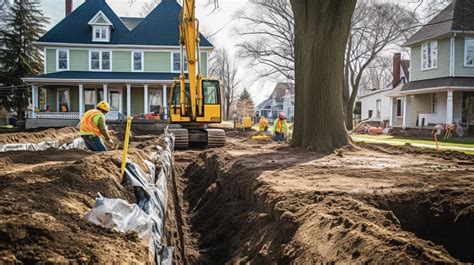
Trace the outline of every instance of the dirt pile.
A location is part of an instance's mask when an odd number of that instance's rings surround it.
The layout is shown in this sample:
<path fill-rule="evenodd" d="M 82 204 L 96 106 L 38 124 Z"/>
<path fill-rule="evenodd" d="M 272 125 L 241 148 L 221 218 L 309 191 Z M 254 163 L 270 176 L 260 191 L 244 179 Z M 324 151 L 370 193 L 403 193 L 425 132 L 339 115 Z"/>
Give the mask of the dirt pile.
<path fill-rule="evenodd" d="M 255 263 L 260 264 L 285 263 L 302 264 L 328 262 L 357 263 L 370 262 L 382 263 L 388 261 L 398 263 L 449 263 L 474 261 L 469 242 L 473 236 L 474 215 L 472 204 L 474 200 L 474 170 L 468 163 L 474 160 L 472 156 L 434 156 L 429 152 L 382 146 L 371 148 L 364 146 L 350 150 L 341 150 L 336 154 L 326 156 L 274 144 L 258 144 L 242 138 L 231 138 L 226 148 L 205 151 L 199 154 L 183 152 L 180 156 L 195 157 L 178 180 L 185 200 L 180 203 L 183 227 L 170 233 L 181 234 L 182 256 L 187 257 L 189 263 Z"/>
<path fill-rule="evenodd" d="M 65 128 L 55 129 L 53 128 L 35 132 L 6 133 L 0 134 L 0 144 L 17 143 L 37 143 L 46 141 L 59 140 L 60 144 L 72 142 L 73 139 L 79 137 L 79 130 L 75 128 L 67 127 Z"/>
<path fill-rule="evenodd" d="M 120 174 L 121 151 L 93 154 L 87 151 L 77 150 L 60 151 L 51 149 L 43 152 L 14 152 L 0 153 L 0 181 L 0 263 L 20 262 L 27 263 L 47 262 L 58 263 L 108 263 L 112 262 L 139 263 L 148 260 L 148 248 L 146 243 L 138 239 L 137 235 L 131 233 L 126 235 L 96 226 L 84 220 L 83 216 L 92 208 L 95 202 L 95 195 L 100 192 L 105 197 L 126 199 L 131 202 L 135 201 L 133 191 L 122 186 Z M 135 161 L 141 161 L 147 156 L 142 152 L 133 148 L 129 154 Z M 31 140 L 38 136 L 24 138 Z"/>

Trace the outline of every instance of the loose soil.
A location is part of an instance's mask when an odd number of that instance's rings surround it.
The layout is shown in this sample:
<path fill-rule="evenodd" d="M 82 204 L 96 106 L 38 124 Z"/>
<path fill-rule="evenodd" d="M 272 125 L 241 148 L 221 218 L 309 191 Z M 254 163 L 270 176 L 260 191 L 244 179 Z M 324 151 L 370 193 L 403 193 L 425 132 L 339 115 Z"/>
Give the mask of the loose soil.
<path fill-rule="evenodd" d="M 306 264 L 326 262 L 351 263 L 441 263 L 474 262 L 471 242 L 474 235 L 474 179 L 473 156 L 455 152 L 438 152 L 410 147 L 398 147 L 364 144 L 356 147 L 343 149 L 326 156 L 277 144 L 261 144 L 248 140 L 239 133 L 236 137 L 229 137 L 227 147 L 203 151 L 177 152 L 176 157 L 177 171 L 173 184 L 174 200 L 170 198 L 171 209 L 169 213 L 168 234 L 177 249 L 174 254 L 176 262 L 180 264 L 206 263 L 211 264 L 236 263 L 267 264 Z"/>
<path fill-rule="evenodd" d="M 35 152 L 21 151 L 0 153 L 0 263 L 87 263 L 144 263 L 149 261 L 148 245 L 134 233 L 124 234 L 94 225 L 83 219 L 84 215 L 94 206 L 97 192 L 108 198 L 121 198 L 133 203 L 135 198 L 132 188 L 122 186 L 120 174 L 122 151 L 112 151 L 98 154 L 83 150 L 60 150 L 50 149 L 46 151 Z M 129 152 L 129 157 L 144 169 L 143 160 L 147 158 L 147 153 L 132 146 Z M 42 141 L 51 137 L 49 130 L 31 135 L 26 134 L 17 139 L 21 141 Z M 77 130 L 68 128 L 55 131 L 60 136 L 77 134 Z M 11 142 L 14 136 L 9 136 Z"/>
<path fill-rule="evenodd" d="M 248 139 L 255 133 L 228 133 L 227 146 L 219 149 L 182 151 L 175 154 L 173 177 L 168 179 L 168 208 L 165 232 L 165 243 L 173 245 L 174 264 L 212 264 L 235 263 L 266 264 L 305 264 L 333 262 L 344 263 L 445 263 L 474 262 L 471 242 L 474 237 L 474 156 L 455 152 L 439 152 L 406 146 L 363 144 L 338 150 L 334 154 L 323 155 L 269 142 L 260 143 Z M 0 153 L 0 263 L 22 262 L 27 263 L 49 262 L 54 263 L 141 263 L 149 261 L 148 246 L 133 233 L 122 234 L 89 223 L 82 218 L 95 203 L 95 195 L 99 192 L 104 196 L 135 201 L 133 190 L 122 185 L 119 171 L 121 150 L 97 154 L 81 150 L 50 150 L 41 152 L 28 152 L 24 151 Z M 131 144 L 130 156 L 144 168 L 143 162 L 159 142 L 156 136 L 137 136 Z M 66 135 L 77 135 L 76 129 L 60 129 L 44 135 L 45 131 L 30 133 L 18 138 L 13 135 L 6 137 L 9 141 L 41 141 Z"/>
<path fill-rule="evenodd" d="M 59 140 L 61 144 L 70 142 L 79 136 L 79 131 L 77 128 L 65 127 L 67 128 L 54 129 L 54 128 L 33 132 L 4 133 L 0 134 L 0 144 L 17 143 L 36 143 L 55 140 Z"/>

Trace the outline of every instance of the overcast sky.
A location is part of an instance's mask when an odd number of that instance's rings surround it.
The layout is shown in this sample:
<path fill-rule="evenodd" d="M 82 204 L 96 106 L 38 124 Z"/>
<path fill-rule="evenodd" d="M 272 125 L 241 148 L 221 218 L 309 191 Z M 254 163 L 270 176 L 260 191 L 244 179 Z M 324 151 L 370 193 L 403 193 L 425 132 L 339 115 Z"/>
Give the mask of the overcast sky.
<path fill-rule="evenodd" d="M 201 31 L 207 33 L 206 35 L 216 33 L 211 40 L 216 48 L 226 47 L 231 53 L 236 53 L 235 45 L 238 41 L 238 37 L 231 34 L 233 28 L 238 22 L 232 19 L 235 13 L 243 8 L 248 8 L 248 0 L 222 0 L 220 3 L 220 9 L 213 11 L 213 6 L 206 7 L 207 0 L 197 0 L 197 16 L 200 20 L 201 26 Z M 274 80 L 267 80 L 259 79 L 255 72 L 247 67 L 246 63 L 242 62 L 239 65 L 239 77 L 242 81 L 241 90 L 245 85 L 253 97 L 255 103 L 259 103 L 268 97 L 272 91 L 275 84 Z M 50 24 L 46 26 L 49 29 L 63 19 L 65 14 L 65 0 L 41 0 L 41 5 L 45 15 L 50 18 Z M 143 5 L 147 2 L 151 2 L 151 0 L 137 0 L 131 7 L 128 3 L 128 0 L 106 0 L 113 10 L 120 16 L 125 16 L 138 17 L 142 11 Z M 73 5 L 76 9 L 85 0 L 73 0 Z"/>

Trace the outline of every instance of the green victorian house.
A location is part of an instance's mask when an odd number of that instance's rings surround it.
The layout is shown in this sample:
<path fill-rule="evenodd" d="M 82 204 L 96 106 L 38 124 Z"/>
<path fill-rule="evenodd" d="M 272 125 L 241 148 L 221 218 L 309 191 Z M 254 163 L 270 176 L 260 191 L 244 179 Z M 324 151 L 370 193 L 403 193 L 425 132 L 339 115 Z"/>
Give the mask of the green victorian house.
<path fill-rule="evenodd" d="M 74 126 L 80 119 L 84 112 L 94 107 L 101 100 L 109 101 L 112 110 L 107 116 L 107 120 L 117 120 L 126 115 L 136 116 L 141 114 L 158 113 L 166 120 L 168 111 L 167 100 L 172 82 L 178 78 L 180 72 L 179 53 L 179 37 L 178 18 L 181 7 L 176 0 L 164 0 L 145 18 L 117 16 L 104 0 L 87 0 L 72 12 L 66 10 L 66 17 L 34 43 L 44 51 L 44 74 L 23 78 L 32 88 L 31 111 L 28 116 L 27 127 Z M 200 62 L 203 75 L 207 76 L 207 59 L 214 46 L 201 35 L 201 47 Z"/>

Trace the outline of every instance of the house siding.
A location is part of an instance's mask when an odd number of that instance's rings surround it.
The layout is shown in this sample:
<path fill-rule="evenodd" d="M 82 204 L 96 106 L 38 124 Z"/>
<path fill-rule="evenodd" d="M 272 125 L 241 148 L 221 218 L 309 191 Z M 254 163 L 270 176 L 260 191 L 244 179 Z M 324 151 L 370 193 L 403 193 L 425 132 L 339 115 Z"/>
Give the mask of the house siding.
<path fill-rule="evenodd" d="M 171 70 L 171 53 L 169 52 L 144 52 L 144 71 L 147 72 L 170 72 Z"/>
<path fill-rule="evenodd" d="M 56 107 L 57 95 L 57 89 L 55 88 L 47 88 L 47 105 L 49 105 L 51 111 L 53 112 L 57 111 Z"/>
<path fill-rule="evenodd" d="M 70 111 L 73 112 L 79 112 L 79 88 L 72 87 L 69 89 L 70 93 Z"/>
<path fill-rule="evenodd" d="M 46 49 L 46 73 L 49 73 L 56 72 L 56 49 Z"/>
<path fill-rule="evenodd" d="M 465 41 L 465 37 L 459 37 L 454 41 L 456 42 L 455 57 L 455 76 L 464 77 L 474 77 L 474 67 L 465 67 L 464 64 L 464 59 L 465 53 L 464 55 Z"/>
<path fill-rule="evenodd" d="M 201 74 L 206 77 L 208 74 L 208 68 L 207 64 L 208 60 L 208 53 L 206 52 L 201 52 L 200 62 L 201 64 Z"/>
<path fill-rule="evenodd" d="M 131 52 L 129 51 L 113 51 L 112 54 L 112 67 L 113 71 L 118 72 L 130 72 L 131 70 Z"/>
<path fill-rule="evenodd" d="M 70 63 L 70 70 L 73 71 L 87 71 L 89 70 L 88 61 L 88 51 L 86 50 L 72 50 L 72 48 L 69 52 L 70 60 L 69 65 Z"/>
<path fill-rule="evenodd" d="M 144 88 L 142 87 L 132 87 L 131 90 L 131 108 L 132 114 L 144 113 Z"/>
<path fill-rule="evenodd" d="M 411 81 L 430 79 L 450 76 L 450 39 L 445 39 L 443 40 L 438 40 L 438 66 L 436 69 L 426 70 L 421 70 L 421 45 L 416 47 L 411 47 Z"/>

